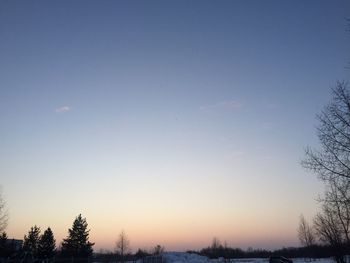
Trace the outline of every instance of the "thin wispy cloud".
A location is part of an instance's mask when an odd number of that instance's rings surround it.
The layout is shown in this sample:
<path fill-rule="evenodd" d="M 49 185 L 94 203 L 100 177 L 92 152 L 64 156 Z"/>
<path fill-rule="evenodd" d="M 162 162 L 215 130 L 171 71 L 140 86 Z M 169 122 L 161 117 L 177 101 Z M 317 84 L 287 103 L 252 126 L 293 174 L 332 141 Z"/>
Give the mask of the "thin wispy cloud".
<path fill-rule="evenodd" d="M 222 109 L 238 109 L 242 107 L 243 105 L 243 103 L 239 101 L 235 100 L 229 100 L 227 101 L 223 101 L 212 104 L 200 106 L 200 110 L 205 111 L 217 110 Z"/>
<path fill-rule="evenodd" d="M 63 113 L 68 112 L 72 110 L 72 107 L 68 106 L 61 106 L 63 107 L 56 108 L 55 111 L 57 113 Z"/>

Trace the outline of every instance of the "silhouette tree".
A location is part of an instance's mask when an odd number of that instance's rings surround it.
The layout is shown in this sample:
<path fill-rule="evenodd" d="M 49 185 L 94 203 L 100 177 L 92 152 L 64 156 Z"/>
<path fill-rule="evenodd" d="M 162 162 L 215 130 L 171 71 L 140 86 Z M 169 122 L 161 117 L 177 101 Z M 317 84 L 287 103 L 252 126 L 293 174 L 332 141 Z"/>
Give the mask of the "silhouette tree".
<path fill-rule="evenodd" d="M 332 89 L 333 97 L 331 102 L 317 117 L 320 123 L 317 129 L 317 134 L 321 147 L 319 150 L 314 150 L 309 147 L 306 151 L 306 158 L 302 163 L 304 167 L 316 173 L 321 180 L 327 183 L 330 182 L 337 182 L 337 187 L 349 181 L 350 177 L 350 166 L 349 162 L 350 152 L 350 95 L 345 82 L 338 82 L 336 88 Z"/>
<path fill-rule="evenodd" d="M 156 245 L 153 249 L 153 255 L 159 255 L 163 253 L 164 253 L 165 249 L 164 247 L 158 244 L 159 245 Z"/>
<path fill-rule="evenodd" d="M 303 247 L 304 245 L 306 252 L 307 255 L 310 259 L 315 256 L 313 252 L 316 239 L 315 237 L 315 233 L 313 228 L 305 219 L 303 215 L 300 216 L 298 231 L 298 237 Z"/>
<path fill-rule="evenodd" d="M 214 237 L 212 241 L 211 247 L 213 250 L 217 250 L 222 246 L 220 240 L 216 237 Z"/>
<path fill-rule="evenodd" d="M 330 245 L 333 255 L 335 258 L 337 263 L 345 263 L 344 256 L 345 253 L 344 248 L 344 242 L 342 233 L 341 224 L 339 221 L 339 217 L 334 213 L 334 207 L 330 206 L 329 203 L 325 203 L 323 206 L 322 212 L 318 213 L 314 219 L 314 225 L 316 232 L 319 236 L 320 240 Z"/>
<path fill-rule="evenodd" d="M 40 228 L 35 225 L 33 228 L 32 226 L 28 233 L 29 234 L 24 236 L 24 240 L 23 249 L 27 256 L 33 260 L 38 257 L 38 248 L 40 233 Z"/>
<path fill-rule="evenodd" d="M 88 225 L 86 219 L 82 217 L 80 213 L 74 221 L 72 228 L 68 230 L 69 233 L 67 238 L 63 240 L 62 245 L 62 249 L 61 251 L 63 256 L 66 256 L 74 258 L 78 258 L 83 261 L 88 260 L 88 258 L 92 256 L 92 252 L 93 252 L 92 248 L 94 244 L 89 242 L 89 230 L 87 229 Z"/>
<path fill-rule="evenodd" d="M 6 232 L 3 232 L 0 236 L 0 257 L 4 257 L 7 256 L 7 240 L 8 238 Z"/>
<path fill-rule="evenodd" d="M 145 258 L 143 257 L 149 256 L 149 253 L 145 250 L 139 248 L 135 254 L 135 257 L 138 259 Z"/>
<path fill-rule="evenodd" d="M 309 247 L 315 244 L 315 237 L 312 228 L 308 222 L 307 223 L 303 215 L 301 215 L 300 218 L 298 232 L 298 237 L 301 243 L 304 247 Z"/>
<path fill-rule="evenodd" d="M 47 262 L 51 261 L 53 258 L 55 254 L 56 244 L 53 233 L 50 227 L 48 227 L 40 237 L 38 244 L 38 255 L 39 257 Z"/>
<path fill-rule="evenodd" d="M 121 231 L 120 235 L 119 233 L 119 237 L 116 243 L 116 252 L 121 258 L 122 262 L 124 262 L 125 256 L 128 252 L 130 247 L 130 242 L 127 236 L 124 231 Z"/>
<path fill-rule="evenodd" d="M 6 229 L 8 221 L 8 214 L 6 210 L 6 204 L 4 200 L 0 188 L 0 233 L 1 233 Z"/>
<path fill-rule="evenodd" d="M 8 238 L 6 232 L 2 232 L 2 234 L 0 236 L 0 246 L 4 246 Z"/>
<path fill-rule="evenodd" d="M 305 168 L 315 172 L 320 180 L 324 182 L 326 186 L 324 199 L 321 200 L 323 204 L 321 212 L 315 217 L 314 222 L 316 233 L 320 240 L 332 246 L 337 262 L 343 262 L 344 248 L 345 245 L 348 254 L 350 251 L 350 242 L 349 238 L 350 220 L 350 93 L 345 82 L 337 82 L 336 86 L 332 91 L 333 96 L 331 101 L 317 117 L 319 121 L 319 125 L 317 128 L 317 134 L 320 144 L 320 149 L 315 149 L 307 148 L 306 153 L 306 157 L 302 164 Z"/>

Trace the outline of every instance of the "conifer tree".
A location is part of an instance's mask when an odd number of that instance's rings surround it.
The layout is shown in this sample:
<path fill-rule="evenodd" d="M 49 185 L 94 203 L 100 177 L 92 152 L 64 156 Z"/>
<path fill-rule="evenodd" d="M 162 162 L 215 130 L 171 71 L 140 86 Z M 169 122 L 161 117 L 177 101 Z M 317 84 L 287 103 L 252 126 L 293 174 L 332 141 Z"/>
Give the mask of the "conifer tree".
<path fill-rule="evenodd" d="M 23 250 L 30 256 L 35 259 L 38 255 L 38 246 L 40 235 L 40 228 L 35 225 L 33 228 L 32 226 L 28 233 L 28 236 L 25 235 L 24 238 Z"/>
<path fill-rule="evenodd" d="M 87 259 L 91 256 L 93 251 L 92 247 L 94 243 L 89 242 L 89 229 L 87 229 L 88 225 L 86 221 L 86 218 L 82 218 L 81 214 L 79 214 L 74 221 L 72 228 L 68 230 L 69 233 L 67 238 L 63 240 L 62 245 L 62 254 L 63 256 L 79 258 L 80 259 Z"/>
<path fill-rule="evenodd" d="M 45 231 L 43 235 L 41 235 L 39 240 L 38 247 L 38 254 L 40 258 L 49 261 L 53 258 L 55 254 L 55 250 L 56 246 L 54 236 L 52 231 L 50 227 L 48 227 Z"/>

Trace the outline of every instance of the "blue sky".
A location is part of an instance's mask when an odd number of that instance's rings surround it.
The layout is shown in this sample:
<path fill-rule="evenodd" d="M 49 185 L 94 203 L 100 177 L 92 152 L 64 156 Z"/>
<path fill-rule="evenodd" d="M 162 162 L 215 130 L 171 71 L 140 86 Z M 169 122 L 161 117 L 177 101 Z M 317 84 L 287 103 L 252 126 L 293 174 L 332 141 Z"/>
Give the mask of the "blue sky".
<path fill-rule="evenodd" d="M 311 219 L 317 207 L 316 199 L 323 186 L 299 165 L 306 145 L 317 145 L 315 116 L 328 101 L 330 88 L 339 80 L 347 80 L 350 72 L 345 67 L 350 59 L 350 34 L 345 31 L 350 8 L 350 1 L 29 1 L 0 1 L 0 165 L 1 183 L 10 213 L 8 235 L 21 238 L 32 225 L 52 226 L 58 240 L 64 236 L 75 216 L 80 213 L 87 217 L 97 247 L 112 248 L 121 228 L 129 234 L 133 247 L 149 247 L 160 242 L 170 249 L 197 248 L 208 244 L 214 235 L 234 246 L 271 248 L 298 244 L 295 231 L 300 213 Z"/>

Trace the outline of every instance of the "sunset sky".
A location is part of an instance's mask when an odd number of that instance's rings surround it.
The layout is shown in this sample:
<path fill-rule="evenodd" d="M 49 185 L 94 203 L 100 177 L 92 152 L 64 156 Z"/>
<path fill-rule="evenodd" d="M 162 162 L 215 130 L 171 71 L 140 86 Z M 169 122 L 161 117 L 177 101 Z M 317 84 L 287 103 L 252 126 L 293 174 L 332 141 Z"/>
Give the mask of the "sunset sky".
<path fill-rule="evenodd" d="M 8 237 L 22 239 L 31 226 L 51 227 L 59 244 L 79 212 L 87 218 L 96 250 L 103 248 L 112 250 L 122 229 L 129 237 L 133 250 L 161 244 L 168 250 L 196 249 L 209 245 L 214 236 L 231 246 L 271 249 L 299 245 L 296 232 L 300 214 L 311 220 L 317 209 L 317 198 L 324 188 L 314 175 L 304 170 L 300 165 L 306 145 L 317 146 L 315 115 L 329 102 L 331 88 L 339 80 L 349 80 L 350 40 L 346 18 L 350 16 L 350 1 L 242 1 L 175 0 L 171 1 L 10 1 L 0 0 L 0 183 L 9 213 Z"/>

